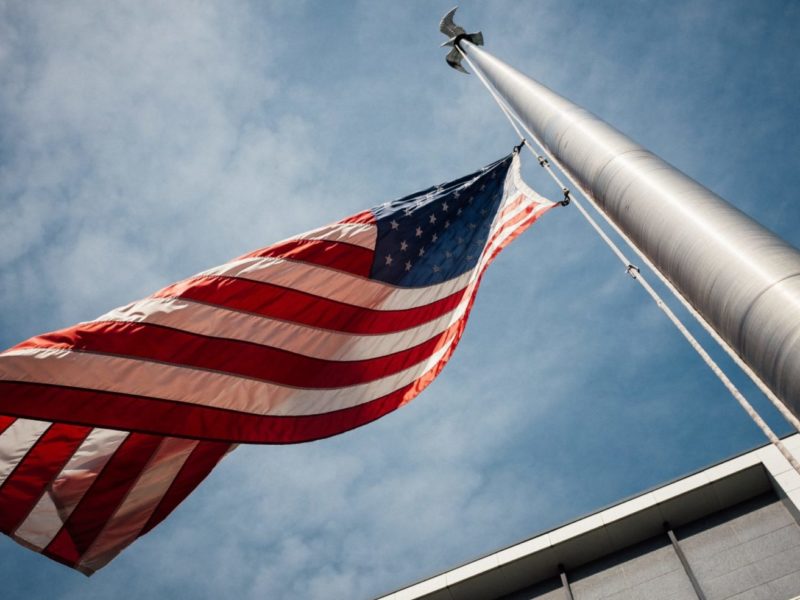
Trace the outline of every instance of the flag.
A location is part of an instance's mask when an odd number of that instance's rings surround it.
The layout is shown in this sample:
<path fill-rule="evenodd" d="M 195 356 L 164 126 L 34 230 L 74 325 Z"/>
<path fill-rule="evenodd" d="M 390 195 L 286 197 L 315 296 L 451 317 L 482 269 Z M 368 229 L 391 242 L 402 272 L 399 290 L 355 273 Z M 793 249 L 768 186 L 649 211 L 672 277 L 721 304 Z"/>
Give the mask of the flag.
<path fill-rule="evenodd" d="M 412 400 L 439 374 L 460 340 L 484 270 L 501 250 L 554 204 L 532 191 L 521 179 L 516 152 L 468 176 L 391 202 L 243 256 L 179 282 L 91 321 L 31 338 L 0 354 L 0 530 L 24 545 L 90 575 L 166 517 L 237 443 L 297 443 L 331 436 L 368 423 Z"/>

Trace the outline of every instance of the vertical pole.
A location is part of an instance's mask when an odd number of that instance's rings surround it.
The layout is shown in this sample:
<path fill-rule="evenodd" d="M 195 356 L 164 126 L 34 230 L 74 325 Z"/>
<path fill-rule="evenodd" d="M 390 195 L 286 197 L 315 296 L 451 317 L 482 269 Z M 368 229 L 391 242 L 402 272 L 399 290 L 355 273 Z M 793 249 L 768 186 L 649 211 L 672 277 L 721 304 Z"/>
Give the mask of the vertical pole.
<path fill-rule="evenodd" d="M 558 566 L 562 585 L 562 589 L 564 590 L 566 600 L 574 600 L 571 589 L 570 583 L 563 565 L 559 564 Z"/>
<path fill-rule="evenodd" d="M 690 564 L 668 522 L 664 522 L 664 527 L 674 550 L 680 561 L 683 567 L 684 571 L 688 577 L 695 592 L 699 600 L 706 600 L 706 597 L 692 569 Z"/>

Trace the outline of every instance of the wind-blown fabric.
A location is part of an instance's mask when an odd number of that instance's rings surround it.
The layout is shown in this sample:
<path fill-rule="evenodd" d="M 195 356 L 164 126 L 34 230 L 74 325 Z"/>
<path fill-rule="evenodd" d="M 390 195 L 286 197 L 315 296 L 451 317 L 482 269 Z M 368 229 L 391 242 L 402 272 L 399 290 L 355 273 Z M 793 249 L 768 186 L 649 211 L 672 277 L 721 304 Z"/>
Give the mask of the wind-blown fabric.
<path fill-rule="evenodd" d="M 438 375 L 460 340 L 484 270 L 500 251 L 554 204 L 529 189 L 520 178 L 516 153 L 470 175 L 375 208 L 243 256 L 165 288 L 148 297 L 112 311 L 95 320 L 30 339 L 0 354 L 0 530 L 24 545 L 89 575 L 106 564 L 127 545 L 162 521 L 237 443 L 296 443 L 331 436 L 365 424 L 412 400 Z"/>

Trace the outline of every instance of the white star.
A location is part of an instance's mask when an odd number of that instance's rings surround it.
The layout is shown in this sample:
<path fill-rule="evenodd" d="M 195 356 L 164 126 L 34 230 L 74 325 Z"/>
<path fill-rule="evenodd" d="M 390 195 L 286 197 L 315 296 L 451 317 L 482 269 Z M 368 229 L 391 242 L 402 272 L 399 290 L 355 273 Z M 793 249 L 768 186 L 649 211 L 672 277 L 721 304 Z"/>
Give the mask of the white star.
<path fill-rule="evenodd" d="M 424 247 L 421 247 L 419 251 L 419 256 L 421 257 L 423 256 L 425 252 Z"/>
<path fill-rule="evenodd" d="M 445 201 L 442 205 L 442 208 L 444 212 L 448 211 L 449 207 L 448 203 L 446 202 Z"/>
<path fill-rule="evenodd" d="M 459 217 L 462 213 L 462 209 L 460 207 L 457 212 L 457 214 Z"/>
<path fill-rule="evenodd" d="M 487 213 L 488 212 L 487 209 L 484 208 L 483 210 L 482 208 L 480 212 L 482 216 L 485 216 Z"/>
<path fill-rule="evenodd" d="M 386 266 L 390 266 L 391 265 L 393 261 L 391 255 L 387 255 L 386 254 L 385 261 Z"/>
<path fill-rule="evenodd" d="M 405 264 L 405 271 L 410 271 L 412 267 L 412 265 L 410 261 L 407 261 Z"/>
<path fill-rule="evenodd" d="M 459 244 L 463 244 L 464 242 L 464 241 L 463 237 L 459 236 L 457 239 L 457 243 Z"/>
<path fill-rule="evenodd" d="M 480 191 L 484 191 L 486 187 L 485 183 L 484 185 L 483 183 L 479 189 Z"/>
<path fill-rule="evenodd" d="M 454 198 L 458 199 L 460 196 L 460 191 L 457 190 L 454 194 Z"/>
<path fill-rule="evenodd" d="M 438 240 L 438 236 L 437 234 L 433 234 L 432 238 L 432 242 L 436 242 Z"/>
<path fill-rule="evenodd" d="M 449 250 L 445 252 L 446 258 L 451 258 L 452 256 L 452 254 Z"/>
<path fill-rule="evenodd" d="M 404 240 L 402 240 L 400 246 L 400 250 L 404 252 L 405 251 L 407 250 L 408 246 L 407 242 Z"/>
<path fill-rule="evenodd" d="M 437 219 L 436 218 L 435 214 L 431 214 L 429 218 L 429 222 L 432 224 L 435 224 Z"/>
<path fill-rule="evenodd" d="M 474 255 L 467 255 L 467 261 L 472 261 L 474 259 Z"/>
<path fill-rule="evenodd" d="M 445 222 L 444 227 L 447 228 L 451 225 L 450 224 L 449 220 Z"/>
<path fill-rule="evenodd" d="M 434 272 L 438 272 L 440 271 L 440 267 L 437 265 L 433 265 L 433 270 Z"/>
<path fill-rule="evenodd" d="M 393 230 L 397 230 L 399 227 L 399 223 L 395 220 L 393 219 L 390 223 L 391 229 Z"/>
<path fill-rule="evenodd" d="M 496 178 L 496 171 L 493 171 L 491 175 L 491 178 L 494 179 Z"/>
<path fill-rule="evenodd" d="M 474 230 L 475 228 L 476 230 L 476 224 L 474 223 L 469 223 L 469 228 Z"/>
<path fill-rule="evenodd" d="M 416 237 L 421 237 L 423 232 L 422 233 L 422 229 L 418 226 L 416 229 Z"/>
<path fill-rule="evenodd" d="M 406 216 L 410 216 L 411 212 L 412 214 L 413 209 L 412 207 L 408 207 L 404 209 L 404 212 Z"/>

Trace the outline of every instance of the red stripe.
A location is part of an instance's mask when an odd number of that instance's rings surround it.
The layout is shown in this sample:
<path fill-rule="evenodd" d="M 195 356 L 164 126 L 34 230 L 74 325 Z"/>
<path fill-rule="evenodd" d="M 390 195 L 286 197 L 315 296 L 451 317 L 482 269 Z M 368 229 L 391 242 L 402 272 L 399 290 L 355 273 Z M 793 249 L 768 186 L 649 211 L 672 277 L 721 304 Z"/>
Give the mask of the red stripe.
<path fill-rule="evenodd" d="M 465 293 L 463 289 L 432 303 L 411 309 L 382 311 L 355 306 L 272 284 L 224 276 L 201 276 L 176 283 L 157 292 L 152 297 L 163 298 L 176 297 L 190 299 L 222 307 L 295 322 L 306 325 L 350 333 L 379 334 L 396 332 L 423 324 L 448 312 L 457 306 Z"/>
<path fill-rule="evenodd" d="M 339 221 L 339 223 L 351 223 L 374 224 L 377 222 L 375 216 L 370 209 L 363 211 L 347 217 Z"/>
<path fill-rule="evenodd" d="M 16 417 L 7 416 L 3 415 L 0 415 L 0 436 L 9 427 L 16 421 Z"/>
<path fill-rule="evenodd" d="M 451 340 L 453 327 L 411 348 L 376 358 L 353 361 L 331 361 L 309 357 L 279 349 L 240 341 L 204 336 L 150 324 L 123 322 L 94 322 L 35 337 L 20 344 L 15 348 L 65 348 L 148 359 L 180 365 L 207 369 L 303 388 L 335 388 L 356 385 L 376 380 L 401 371 L 423 361 Z"/>
<path fill-rule="evenodd" d="M 145 526 L 141 531 L 140 536 L 145 534 L 157 525 L 173 511 L 206 477 L 224 456 L 231 446 L 227 443 L 221 442 L 200 442 L 195 448 L 187 459 L 165 495 L 164 495 Z"/>
<path fill-rule="evenodd" d="M 413 383 L 378 399 L 357 406 L 317 415 L 291 417 L 263 416 L 154 398 L 58 386 L 11 382 L 0 382 L 0 411 L 30 418 L 41 418 L 42 414 L 56 420 L 81 424 L 86 423 L 113 429 L 121 429 L 197 439 L 249 443 L 279 444 L 304 442 L 332 436 L 365 424 L 391 411 L 411 399 L 409 395 L 415 387 Z M 26 403 L 18 402 L 24 396 Z M 459 328 L 464 326 L 461 319 Z"/>
<path fill-rule="evenodd" d="M 360 405 L 322 414 L 291 417 L 258 415 L 161 399 L 66 387 L 18 382 L 0 382 L 0 390 L 6 390 L 0 396 L 0 412 L 33 418 L 42 415 L 61 421 L 76 423 L 90 423 L 97 426 L 206 440 L 276 444 L 304 442 L 328 437 L 361 426 L 382 416 L 413 399 L 433 378 L 429 375 L 382 397 Z M 474 293 L 465 314 L 451 329 L 455 340 L 433 371 L 438 373 L 452 354 L 464 329 L 474 298 Z M 25 403 L 18 402 L 21 397 L 27 398 Z"/>
<path fill-rule="evenodd" d="M 10 535 L 27 516 L 51 482 L 58 474 L 89 433 L 92 428 L 63 424 L 53 424 L 38 440 L 0 489 L 0 530 Z"/>
<path fill-rule="evenodd" d="M 503 228 L 494 234 L 489 241 L 489 244 L 493 243 L 499 236 L 502 233 L 513 226 L 513 231 L 492 252 L 489 258 L 483 268 L 483 272 L 491 264 L 498 254 L 520 235 L 525 231 L 544 214 L 559 204 L 553 204 L 536 213 L 536 206 L 529 206 L 523 211 L 505 224 Z"/>
<path fill-rule="evenodd" d="M 370 275 L 374 255 L 373 251 L 363 247 L 347 243 L 324 240 L 287 240 L 287 241 L 243 255 L 235 260 L 258 257 L 278 257 L 308 262 L 365 277 Z"/>
<path fill-rule="evenodd" d="M 57 535 L 42 553 L 74 566 L 95 540 L 135 483 L 163 438 L 159 436 L 134 433 L 129 435 L 106 464 Z"/>

